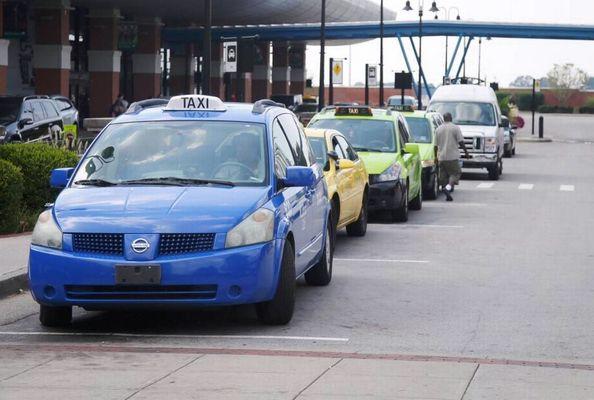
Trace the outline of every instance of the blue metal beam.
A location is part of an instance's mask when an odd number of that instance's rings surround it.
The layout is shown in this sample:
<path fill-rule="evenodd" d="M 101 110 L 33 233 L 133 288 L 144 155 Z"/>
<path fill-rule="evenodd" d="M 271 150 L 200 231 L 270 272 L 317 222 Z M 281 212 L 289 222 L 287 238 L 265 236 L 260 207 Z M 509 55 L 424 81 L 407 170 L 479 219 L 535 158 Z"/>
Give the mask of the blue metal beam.
<path fill-rule="evenodd" d="M 465 60 L 467 54 L 472 41 L 474 39 L 473 37 L 469 37 L 469 40 L 465 48 L 459 67 L 456 75 L 456 79 L 458 79 L 462 70 Z"/>
<path fill-rule="evenodd" d="M 448 67 L 446 76 L 449 77 L 456 57 L 461 43 L 462 43 L 463 37 L 459 35 L 458 40 L 455 49 L 451 58 L 451 60 Z"/>
<path fill-rule="evenodd" d="M 423 36 L 456 36 L 506 38 L 578 40 L 594 40 L 594 25 L 571 25 L 483 22 L 461 21 L 439 21 L 429 20 L 424 23 Z M 257 36 L 262 40 L 293 40 L 297 41 L 312 40 L 319 40 L 320 32 L 320 24 L 281 24 L 277 25 L 258 25 L 217 27 L 213 28 L 212 35 L 214 40 L 218 40 L 222 37 Z M 326 25 L 326 38 L 330 40 L 347 39 L 371 39 L 379 37 L 379 22 L 354 23 L 331 23 Z M 195 42 L 202 39 L 202 27 L 182 28 L 172 28 L 163 29 L 163 38 L 168 42 Z M 415 37 L 419 36 L 418 22 L 412 21 L 405 22 L 387 21 L 384 26 L 386 36 L 411 36 Z"/>
<path fill-rule="evenodd" d="M 428 96 L 429 96 L 430 99 L 432 96 L 430 89 L 425 76 L 424 70 L 422 70 L 421 65 L 422 60 L 419 59 L 419 56 L 415 45 L 412 37 L 409 37 L 411 44 L 417 63 L 419 69 L 421 69 L 421 75 L 424 86 Z"/>
<path fill-rule="evenodd" d="M 412 71 L 406 52 L 404 45 L 400 36 L 397 36 L 398 41 L 404 58 L 405 63 L 409 72 L 412 76 Z M 413 84 L 413 88 L 416 96 L 419 97 L 417 85 L 415 81 L 413 76 L 412 82 Z"/>

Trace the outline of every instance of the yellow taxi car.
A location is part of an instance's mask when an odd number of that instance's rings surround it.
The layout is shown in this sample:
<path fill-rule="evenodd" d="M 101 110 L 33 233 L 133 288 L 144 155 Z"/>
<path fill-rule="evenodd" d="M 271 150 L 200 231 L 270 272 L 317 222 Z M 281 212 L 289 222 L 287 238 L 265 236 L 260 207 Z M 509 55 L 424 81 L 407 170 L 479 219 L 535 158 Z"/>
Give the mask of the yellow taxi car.
<path fill-rule="evenodd" d="M 368 176 L 364 164 L 346 138 L 336 130 L 326 129 L 305 129 L 306 135 L 314 152 L 317 162 L 323 167 L 325 179 L 328 187 L 328 196 L 332 205 L 332 215 L 335 233 L 338 229 L 346 228 L 349 236 L 364 236 L 367 228 Z"/>

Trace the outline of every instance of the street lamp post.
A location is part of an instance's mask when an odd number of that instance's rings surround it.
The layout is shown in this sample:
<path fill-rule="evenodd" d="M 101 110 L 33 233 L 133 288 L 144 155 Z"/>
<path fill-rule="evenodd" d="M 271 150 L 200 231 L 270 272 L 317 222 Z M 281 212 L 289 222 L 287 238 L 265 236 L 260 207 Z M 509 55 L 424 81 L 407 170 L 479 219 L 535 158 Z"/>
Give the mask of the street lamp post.
<path fill-rule="evenodd" d="M 384 2 L 385 1 L 381 0 L 380 5 L 380 62 L 379 69 L 380 67 L 379 76 L 379 101 L 380 107 L 384 107 L 384 76 L 383 69 L 384 65 L 383 58 L 383 51 L 384 29 Z"/>
<path fill-rule="evenodd" d="M 446 8 L 444 7 L 440 10 L 444 11 L 444 16 L 446 21 L 450 21 L 450 16 L 452 11 L 455 10 L 457 14 L 456 19 L 457 20 L 459 21 L 461 19 L 460 15 L 460 11 L 458 7 L 454 7 Z M 445 40 L 445 59 L 444 80 L 447 78 L 448 72 L 448 64 L 449 64 L 448 60 L 449 42 L 449 36 L 446 35 Z M 435 17 L 436 21 L 438 19 L 438 15 L 436 13 Z"/>
<path fill-rule="evenodd" d="M 422 65 L 422 45 L 423 23 L 423 17 L 424 7 L 423 0 L 419 0 L 418 14 L 419 16 L 419 48 L 418 63 L 419 67 L 418 80 L 418 109 L 421 110 L 422 108 L 422 78 L 423 74 Z M 403 11 L 412 11 L 413 9 L 410 4 L 410 0 L 407 0 Z M 435 13 L 439 11 L 435 2 L 433 0 L 431 8 L 428 10 Z"/>
<path fill-rule="evenodd" d="M 321 0 L 321 21 L 320 44 L 320 75 L 319 79 L 318 110 L 319 112 L 324 106 L 325 101 L 324 97 L 324 78 L 325 68 L 324 64 L 325 54 L 326 12 L 326 0 Z"/>

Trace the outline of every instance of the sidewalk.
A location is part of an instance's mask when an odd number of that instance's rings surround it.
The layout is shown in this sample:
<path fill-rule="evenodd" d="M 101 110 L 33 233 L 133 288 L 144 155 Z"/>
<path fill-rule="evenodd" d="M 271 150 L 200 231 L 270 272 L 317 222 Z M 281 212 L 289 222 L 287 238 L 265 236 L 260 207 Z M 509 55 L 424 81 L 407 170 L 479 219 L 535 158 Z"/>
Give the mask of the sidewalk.
<path fill-rule="evenodd" d="M 96 399 L 268 399 L 459 399 L 568 399 L 577 400 L 594 398 L 594 372 L 590 370 L 512 365 L 494 365 L 470 362 L 385 360 L 380 358 L 361 359 L 334 357 L 273 355 L 209 354 L 194 353 L 190 347 L 178 352 L 151 352 L 147 349 L 121 348 L 95 346 L 78 349 L 42 350 L 9 345 L 0 351 L 0 396 L 3 400 L 24 399 L 62 400 L 91 398 Z"/>
<path fill-rule="evenodd" d="M 27 270 L 28 254 L 31 234 L 0 237 L 0 298 L 16 293 L 27 288 Z"/>

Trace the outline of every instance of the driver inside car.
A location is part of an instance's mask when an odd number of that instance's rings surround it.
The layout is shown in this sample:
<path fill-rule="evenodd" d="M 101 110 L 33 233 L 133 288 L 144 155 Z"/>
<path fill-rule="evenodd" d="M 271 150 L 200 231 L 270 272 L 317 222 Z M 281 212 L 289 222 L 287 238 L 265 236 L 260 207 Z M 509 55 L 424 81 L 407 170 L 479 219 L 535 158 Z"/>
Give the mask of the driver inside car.
<path fill-rule="evenodd" d="M 259 182 L 264 179 L 261 151 L 261 147 L 257 136 L 248 132 L 242 132 L 235 136 L 232 141 L 232 149 L 231 156 L 225 161 L 220 164 L 217 169 L 215 175 L 215 179 L 235 181 L 248 181 Z"/>

